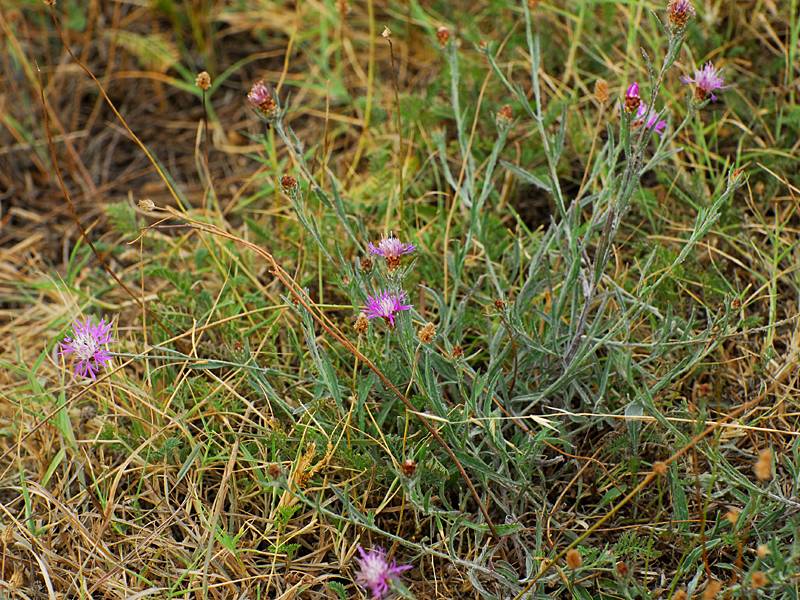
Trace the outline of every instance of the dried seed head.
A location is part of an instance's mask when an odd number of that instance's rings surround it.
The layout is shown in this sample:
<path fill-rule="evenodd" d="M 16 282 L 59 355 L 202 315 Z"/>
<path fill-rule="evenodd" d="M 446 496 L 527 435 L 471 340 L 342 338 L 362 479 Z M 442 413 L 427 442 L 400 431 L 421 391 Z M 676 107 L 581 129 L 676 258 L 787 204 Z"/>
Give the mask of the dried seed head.
<path fill-rule="evenodd" d="M 138 202 L 139 209 L 145 212 L 152 212 L 155 208 L 154 202 L 150 199 L 140 199 Z"/>
<path fill-rule="evenodd" d="M 280 477 L 282 473 L 281 467 L 276 463 L 271 463 L 268 468 L 268 474 L 272 479 L 276 479 Z"/>
<path fill-rule="evenodd" d="M 759 452 L 758 458 L 754 466 L 754 471 L 757 478 L 761 481 L 767 481 L 771 479 L 773 475 L 772 470 L 772 453 L 771 449 L 766 449 Z"/>
<path fill-rule="evenodd" d="M 202 70 L 197 76 L 195 82 L 197 87 L 204 91 L 208 90 L 211 85 L 211 78 L 208 72 Z"/>
<path fill-rule="evenodd" d="M 286 193 L 290 195 L 294 194 L 298 188 L 298 183 L 295 177 L 288 175 L 283 175 L 281 178 L 280 183 L 282 190 Z"/>
<path fill-rule="evenodd" d="M 415 473 L 417 466 L 417 462 L 409 458 L 404 461 L 402 465 L 402 471 L 406 477 L 412 477 Z"/>
<path fill-rule="evenodd" d="M 760 571 L 754 571 L 751 576 L 751 589 L 758 589 L 764 587 L 768 582 L 767 576 L 764 572 Z"/>
<path fill-rule="evenodd" d="M 576 549 L 573 548 L 568 551 L 566 555 L 566 563 L 569 568 L 573 570 L 578 569 L 582 564 L 582 558 L 580 552 Z"/>
<path fill-rule="evenodd" d="M 621 577 L 626 577 L 629 571 L 628 567 L 624 561 L 620 561 L 616 563 L 616 570 L 617 574 Z"/>
<path fill-rule="evenodd" d="M 441 26 L 437 29 L 436 36 L 439 43 L 442 47 L 446 46 L 450 38 L 450 32 L 445 26 Z"/>
<path fill-rule="evenodd" d="M 383 31 L 382 31 L 381 35 L 384 39 L 388 39 L 391 37 L 391 33 L 390 29 L 386 26 L 385 26 Z"/>
<path fill-rule="evenodd" d="M 710 383 L 706 382 L 699 383 L 695 383 L 693 390 L 693 399 L 697 400 L 701 398 L 706 398 L 710 396 L 712 392 L 712 387 Z"/>
<path fill-rule="evenodd" d="M 420 342 L 426 344 L 430 343 L 434 338 L 436 334 L 436 329 L 433 323 L 429 322 L 419 329 L 417 333 L 417 336 Z"/>
<path fill-rule="evenodd" d="M 657 475 L 662 476 L 666 475 L 667 471 L 667 464 L 662 461 L 658 461 L 653 464 L 653 470 Z"/>
<path fill-rule="evenodd" d="M 759 544 L 756 551 L 758 558 L 763 559 L 767 557 L 770 553 L 769 547 L 765 544 Z"/>
<path fill-rule="evenodd" d="M 737 524 L 740 514 L 740 510 L 735 508 L 731 508 L 725 515 L 726 520 L 728 520 L 731 525 L 734 526 Z"/>
<path fill-rule="evenodd" d="M 594 90 L 594 96 L 597 101 L 601 104 L 605 104 L 609 99 L 609 86 L 607 81 L 603 79 L 599 79 L 595 81 Z"/>
<path fill-rule="evenodd" d="M 373 266 L 373 262 L 371 258 L 368 256 L 364 256 L 366 257 L 361 258 L 360 263 L 361 269 L 364 271 L 369 271 L 371 270 Z"/>
<path fill-rule="evenodd" d="M 722 583 L 716 580 L 710 579 L 704 591 L 702 596 L 703 600 L 712 600 L 717 597 L 718 593 L 722 590 Z"/>
<path fill-rule="evenodd" d="M 463 348 L 459 345 L 455 345 L 457 346 L 454 346 L 451 354 L 451 358 L 456 359 L 463 357 L 464 353 Z"/>
<path fill-rule="evenodd" d="M 506 303 L 503 299 L 499 298 L 498 298 L 494 300 L 494 305 L 497 310 L 500 311 L 504 310 L 506 307 Z"/>
<path fill-rule="evenodd" d="M 368 318 L 364 315 L 360 314 L 356 320 L 353 327 L 356 333 L 360 335 L 364 333 L 368 330 L 369 322 Z"/>
<path fill-rule="evenodd" d="M 499 129 L 504 130 L 508 128 L 511 124 L 513 120 L 513 111 L 510 105 L 504 105 L 497 113 L 495 119 L 496 125 Z"/>

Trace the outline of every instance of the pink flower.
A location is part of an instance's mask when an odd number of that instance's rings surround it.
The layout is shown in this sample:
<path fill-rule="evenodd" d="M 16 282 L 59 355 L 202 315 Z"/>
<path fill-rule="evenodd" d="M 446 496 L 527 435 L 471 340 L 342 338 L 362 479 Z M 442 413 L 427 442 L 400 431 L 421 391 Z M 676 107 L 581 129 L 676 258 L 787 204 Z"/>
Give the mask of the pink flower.
<path fill-rule="evenodd" d="M 685 76 L 681 78 L 681 81 L 686 84 L 694 85 L 695 89 L 695 96 L 698 101 L 703 101 L 710 98 L 712 101 L 716 101 L 717 97 L 713 92 L 718 89 L 726 89 L 724 79 L 721 77 L 719 69 L 718 71 L 711 62 L 707 62 L 701 69 L 696 69 L 693 78 Z"/>
<path fill-rule="evenodd" d="M 390 588 L 390 581 L 397 579 L 401 573 L 412 568 L 412 565 L 397 565 L 393 559 L 390 564 L 386 558 L 386 553 L 382 548 L 378 547 L 366 552 L 359 545 L 358 550 L 361 557 L 356 559 L 359 564 L 359 571 L 356 578 L 358 584 L 371 592 L 373 600 L 381 600 Z"/>
<path fill-rule="evenodd" d="M 93 380 L 97 379 L 95 373 L 111 361 L 111 356 L 106 347 L 113 341 L 111 337 L 111 323 L 106 323 L 103 318 L 97 325 L 93 325 L 91 320 L 88 316 L 83 322 L 76 320 L 72 326 L 72 336 L 64 338 L 61 344 L 61 355 L 74 354 L 77 359 L 74 369 L 75 374 L 80 377 L 87 377 Z"/>
<path fill-rule="evenodd" d="M 626 112 L 631 113 L 637 111 L 641 103 L 641 100 L 638 83 L 634 81 L 628 88 L 624 100 L 624 108 Z"/>
<path fill-rule="evenodd" d="M 649 129 L 651 129 L 660 135 L 663 133 L 667 125 L 666 120 L 658 120 L 658 114 L 655 110 L 649 109 L 643 102 L 637 110 L 636 117 L 632 124 L 633 127 L 638 127 L 644 125 Z"/>
<path fill-rule="evenodd" d="M 263 80 L 259 80 L 253 84 L 247 96 L 248 102 L 257 110 L 268 118 L 272 118 L 276 116 L 278 111 L 278 105 L 269 87 L 265 84 Z"/>
<path fill-rule="evenodd" d="M 391 235 L 387 238 L 381 239 L 376 245 L 370 242 L 367 247 L 372 254 L 381 256 L 386 260 L 388 268 L 392 270 L 396 268 L 400 265 L 401 256 L 414 252 L 416 247 L 412 244 L 402 242 L 397 238 Z"/>
<path fill-rule="evenodd" d="M 362 313 L 369 319 L 382 318 L 386 321 L 390 328 L 394 328 L 396 315 L 402 311 L 410 310 L 413 307 L 409 304 L 405 304 L 407 297 L 404 291 L 397 292 L 389 290 L 385 290 L 375 295 L 368 295 L 366 305 Z"/>

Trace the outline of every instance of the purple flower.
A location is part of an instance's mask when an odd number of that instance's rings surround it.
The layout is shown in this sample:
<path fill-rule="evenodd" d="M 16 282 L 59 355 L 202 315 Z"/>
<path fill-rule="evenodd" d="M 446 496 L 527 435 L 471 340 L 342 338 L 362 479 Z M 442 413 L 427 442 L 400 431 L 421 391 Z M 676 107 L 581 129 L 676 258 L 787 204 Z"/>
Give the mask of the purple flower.
<path fill-rule="evenodd" d="M 359 585 L 370 591 L 374 600 L 381 600 L 390 588 L 390 581 L 398 578 L 401 573 L 412 568 L 412 565 L 397 565 L 393 559 L 390 564 L 386 558 L 386 553 L 382 548 L 378 547 L 366 552 L 359 545 L 358 550 L 362 558 L 357 558 L 359 569 L 356 580 Z"/>
<path fill-rule="evenodd" d="M 265 84 L 263 80 L 259 80 L 253 84 L 247 96 L 248 101 L 253 107 L 266 116 L 270 118 L 275 117 L 278 111 L 278 105 L 269 87 Z"/>
<path fill-rule="evenodd" d="M 370 242 L 367 246 L 371 254 L 382 256 L 386 261 L 389 269 L 393 270 L 400 265 L 401 256 L 414 252 L 416 247 L 412 244 L 402 242 L 397 238 L 391 235 L 387 238 L 381 239 L 376 245 Z"/>
<path fill-rule="evenodd" d="M 701 69 L 696 69 L 693 78 L 685 76 L 681 78 L 682 83 L 694 85 L 695 91 L 695 98 L 699 101 L 703 101 L 710 98 L 712 101 L 716 101 L 717 97 L 713 92 L 718 89 L 725 89 L 725 83 L 718 70 L 714 66 L 711 62 L 707 62 Z"/>
<path fill-rule="evenodd" d="M 628 88 L 624 100 L 624 108 L 626 112 L 631 113 L 637 111 L 641 103 L 641 100 L 638 83 L 634 81 Z"/>
<path fill-rule="evenodd" d="M 658 114 L 655 110 L 649 109 L 643 102 L 637 110 L 636 117 L 632 124 L 633 127 L 639 127 L 643 125 L 661 135 L 664 131 L 667 125 L 666 120 L 658 120 Z"/>
<path fill-rule="evenodd" d="M 104 318 L 96 325 L 92 324 L 92 320 L 88 316 L 83 322 L 76 320 L 72 326 L 72 336 L 65 337 L 61 344 L 61 355 L 74 354 L 77 359 L 74 369 L 75 374 L 80 377 L 87 377 L 94 380 L 99 370 L 112 360 L 106 347 L 113 341 L 111 337 L 111 323 L 106 323 Z"/>
<path fill-rule="evenodd" d="M 398 313 L 412 308 L 410 304 L 406 304 L 407 297 L 404 291 L 397 292 L 389 290 L 385 290 L 375 295 L 368 295 L 366 304 L 363 313 L 368 319 L 382 318 L 386 321 L 390 328 L 394 328 L 395 324 L 395 318 Z"/>

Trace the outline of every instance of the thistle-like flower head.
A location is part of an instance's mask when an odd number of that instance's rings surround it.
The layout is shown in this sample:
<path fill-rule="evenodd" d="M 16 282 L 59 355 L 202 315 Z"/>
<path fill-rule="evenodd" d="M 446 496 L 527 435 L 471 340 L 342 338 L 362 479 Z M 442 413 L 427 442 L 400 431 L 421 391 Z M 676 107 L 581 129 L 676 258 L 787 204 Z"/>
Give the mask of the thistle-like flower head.
<path fill-rule="evenodd" d="M 401 242 L 398 238 L 391 236 L 381 239 L 377 244 L 369 243 L 368 246 L 370 253 L 381 256 L 386 260 L 388 268 L 392 270 L 396 269 L 400 264 L 402 256 L 414 252 L 416 247 L 413 244 Z"/>
<path fill-rule="evenodd" d="M 637 111 L 641 103 L 641 99 L 639 90 L 639 86 L 637 82 L 633 82 L 628 86 L 624 100 L 624 108 L 626 112 L 633 113 Z"/>
<path fill-rule="evenodd" d="M 661 135 L 662 135 L 667 125 L 666 120 L 659 120 L 657 112 L 650 108 L 642 102 L 637 110 L 635 118 L 631 125 L 635 128 L 643 125 Z"/>
<path fill-rule="evenodd" d="M 682 30 L 690 19 L 696 15 L 695 9 L 690 0 L 670 0 L 668 4 L 667 10 L 669 22 L 674 30 Z"/>
<path fill-rule="evenodd" d="M 94 380 L 101 368 L 111 361 L 111 356 L 106 348 L 113 341 L 111 337 L 111 323 L 106 323 L 104 318 L 96 326 L 88 316 L 84 321 L 76 320 L 72 326 L 72 335 L 64 338 L 60 345 L 60 351 L 62 355 L 74 355 L 77 359 L 74 369 L 75 374 L 80 377 L 86 377 Z"/>
<path fill-rule="evenodd" d="M 278 115 L 278 105 L 271 90 L 263 80 L 258 80 L 252 86 L 247 96 L 248 101 L 253 107 L 270 120 Z"/>
<path fill-rule="evenodd" d="M 390 328 L 394 328 L 397 314 L 402 311 L 410 310 L 413 306 L 406 304 L 407 300 L 406 292 L 400 291 L 385 290 L 374 295 L 368 295 L 366 305 L 363 310 L 363 314 L 369 319 L 381 318 L 384 319 Z"/>
<path fill-rule="evenodd" d="M 388 562 L 384 550 L 378 547 L 366 552 L 359 546 L 358 550 L 361 557 L 356 559 L 359 564 L 359 571 L 356 578 L 358 584 L 371 592 L 373 600 L 382 600 L 389 590 L 391 581 L 398 578 L 401 573 L 412 568 L 412 565 L 397 565 L 395 561 Z"/>
<path fill-rule="evenodd" d="M 689 77 L 685 76 L 680 79 L 685 83 L 694 86 L 695 98 L 701 102 L 707 99 L 715 102 L 717 98 L 713 91 L 724 89 L 727 87 L 720 71 L 709 61 L 701 68 L 695 70 L 694 77 Z"/>

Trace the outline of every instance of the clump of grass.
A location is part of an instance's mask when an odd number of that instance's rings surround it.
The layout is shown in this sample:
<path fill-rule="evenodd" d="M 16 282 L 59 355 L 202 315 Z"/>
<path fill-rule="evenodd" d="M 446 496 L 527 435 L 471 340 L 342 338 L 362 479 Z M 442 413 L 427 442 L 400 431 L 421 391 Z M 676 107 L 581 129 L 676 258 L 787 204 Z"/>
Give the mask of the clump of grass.
<path fill-rule="evenodd" d="M 395 7 L 385 3 L 273 6 L 269 20 L 247 6 L 155 4 L 147 8 L 12 5 L 0 15 L 21 100 L 4 113 L 0 178 L 12 192 L 6 219 L 3 312 L 7 337 L 0 404 L 0 583 L 7 594 L 76 596 L 531 598 L 792 597 L 796 566 L 798 451 L 794 397 L 798 353 L 792 147 L 800 122 L 792 110 L 799 21 L 756 1 L 768 34 L 758 38 L 746 12 L 736 5 L 709 7 L 673 0 L 663 6 L 535 2 Z M 86 327 L 101 322 L 102 340 Z"/>

